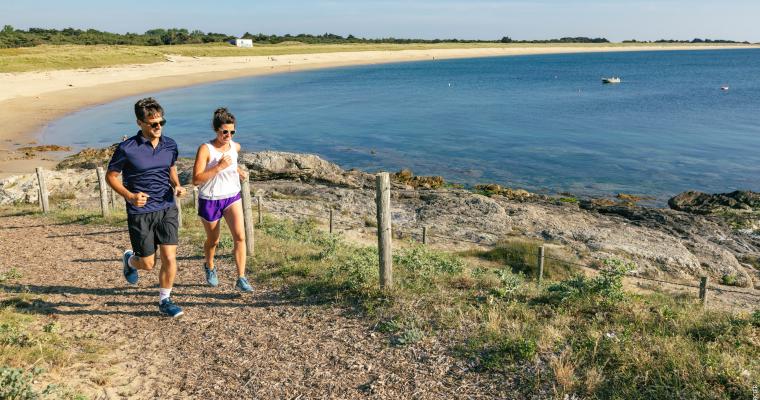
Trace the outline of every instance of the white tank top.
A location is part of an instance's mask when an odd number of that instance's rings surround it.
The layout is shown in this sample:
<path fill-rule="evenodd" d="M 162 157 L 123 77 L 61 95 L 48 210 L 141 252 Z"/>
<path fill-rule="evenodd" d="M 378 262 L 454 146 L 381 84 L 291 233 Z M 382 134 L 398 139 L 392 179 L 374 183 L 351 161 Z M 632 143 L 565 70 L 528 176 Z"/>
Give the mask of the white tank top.
<path fill-rule="evenodd" d="M 224 153 L 219 151 L 210 143 L 204 143 L 207 147 L 209 151 L 209 161 L 206 166 L 206 172 L 216 166 L 225 154 L 229 155 L 231 159 L 231 165 L 219 172 L 212 178 L 199 187 L 199 197 L 208 200 L 218 200 L 233 197 L 241 191 L 241 186 L 237 169 L 238 165 L 238 154 L 235 143 L 230 140 L 230 149 Z"/>

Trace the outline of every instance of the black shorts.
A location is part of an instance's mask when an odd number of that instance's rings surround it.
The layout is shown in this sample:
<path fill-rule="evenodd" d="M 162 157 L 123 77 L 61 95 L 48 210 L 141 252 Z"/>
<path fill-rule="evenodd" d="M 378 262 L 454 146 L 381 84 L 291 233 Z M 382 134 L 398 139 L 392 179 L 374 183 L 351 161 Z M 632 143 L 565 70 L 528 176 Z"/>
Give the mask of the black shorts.
<path fill-rule="evenodd" d="M 178 210 L 173 204 L 171 207 L 158 211 L 142 214 L 129 214 L 127 220 L 130 240 L 134 254 L 140 257 L 150 256 L 154 254 L 159 245 L 176 245 L 178 242 Z"/>

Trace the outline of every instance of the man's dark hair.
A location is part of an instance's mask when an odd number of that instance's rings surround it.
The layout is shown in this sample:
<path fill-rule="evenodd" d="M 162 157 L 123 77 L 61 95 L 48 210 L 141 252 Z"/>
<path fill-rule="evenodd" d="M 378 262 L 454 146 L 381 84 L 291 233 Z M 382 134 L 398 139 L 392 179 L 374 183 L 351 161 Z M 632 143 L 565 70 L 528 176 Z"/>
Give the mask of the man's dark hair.
<path fill-rule="evenodd" d="M 235 119 L 234 115 L 227 110 L 227 108 L 222 107 L 215 110 L 213 117 L 213 127 L 215 131 L 219 129 L 221 125 L 228 124 L 235 124 Z"/>
<path fill-rule="evenodd" d="M 163 117 L 164 111 L 160 104 L 152 97 L 150 97 L 141 99 L 136 102 L 134 107 L 135 113 L 136 118 L 141 121 L 145 122 L 147 117 L 153 116 L 157 114 Z"/>

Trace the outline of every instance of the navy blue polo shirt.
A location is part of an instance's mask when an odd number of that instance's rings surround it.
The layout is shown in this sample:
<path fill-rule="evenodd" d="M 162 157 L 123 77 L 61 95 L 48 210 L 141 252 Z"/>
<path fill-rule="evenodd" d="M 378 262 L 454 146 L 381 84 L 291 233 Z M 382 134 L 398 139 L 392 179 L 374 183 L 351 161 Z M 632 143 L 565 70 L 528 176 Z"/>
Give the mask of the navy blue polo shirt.
<path fill-rule="evenodd" d="M 107 170 L 121 172 L 124 186 L 131 192 L 135 193 L 142 192 L 150 195 L 144 207 L 136 207 L 127 201 L 127 214 L 141 214 L 153 212 L 165 209 L 174 205 L 174 192 L 170 180 L 170 169 L 176 162 L 178 155 L 178 148 L 176 142 L 172 139 L 162 135 L 159 139 L 158 144 L 154 150 L 150 140 L 145 139 L 139 131 L 136 135 L 120 143 L 114 152 Z"/>

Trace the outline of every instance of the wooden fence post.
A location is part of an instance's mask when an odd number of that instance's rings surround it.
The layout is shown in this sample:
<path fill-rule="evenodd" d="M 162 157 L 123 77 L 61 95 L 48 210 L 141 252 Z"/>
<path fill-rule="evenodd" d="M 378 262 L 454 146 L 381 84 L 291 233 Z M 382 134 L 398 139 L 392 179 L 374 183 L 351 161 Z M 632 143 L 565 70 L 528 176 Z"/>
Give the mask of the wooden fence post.
<path fill-rule="evenodd" d="M 250 189 L 250 184 L 248 179 L 245 179 L 242 183 L 241 188 L 243 204 L 244 218 L 244 223 L 247 253 L 249 257 L 254 255 L 254 228 L 252 210 L 252 199 Z"/>
<path fill-rule="evenodd" d="M 99 185 L 100 199 L 102 215 L 104 217 L 108 216 L 110 213 L 109 201 L 108 196 L 108 187 L 106 183 L 105 171 L 104 171 L 103 167 L 97 167 L 96 170 Z"/>
<path fill-rule="evenodd" d="M 699 292 L 699 298 L 703 307 L 707 305 L 707 294 L 708 290 L 707 285 L 708 287 L 709 278 L 705 276 L 701 277 L 700 281 Z"/>
<path fill-rule="evenodd" d="M 329 233 L 332 234 L 333 232 L 333 210 L 331 207 L 329 210 Z"/>
<path fill-rule="evenodd" d="M 257 200 L 258 218 L 258 223 L 260 226 L 263 222 L 263 216 L 262 212 L 263 206 L 263 200 L 261 195 L 257 195 L 259 196 L 256 196 Z"/>
<path fill-rule="evenodd" d="M 182 217 L 182 209 L 181 198 L 176 196 L 176 194 L 175 193 L 174 198 L 175 203 L 178 213 L 178 229 L 181 229 L 183 224 Z"/>
<path fill-rule="evenodd" d="M 422 244 L 425 245 L 427 244 L 427 228 L 428 227 L 424 226 L 422 228 Z"/>
<path fill-rule="evenodd" d="M 541 245 L 538 250 L 537 275 L 537 285 L 540 286 L 542 282 L 543 278 L 544 265 L 545 253 L 545 249 L 543 245 Z"/>
<path fill-rule="evenodd" d="M 114 188 L 110 188 L 110 196 L 111 208 L 115 211 L 117 207 L 117 194 L 115 190 L 112 189 Z"/>
<path fill-rule="evenodd" d="M 48 193 L 46 185 L 44 170 L 42 167 L 36 167 L 36 173 L 38 178 L 38 182 L 43 213 L 48 213 L 49 211 Z"/>
<path fill-rule="evenodd" d="M 199 205 L 199 190 L 197 186 L 193 186 L 193 202 L 194 208 L 197 212 Z"/>
<path fill-rule="evenodd" d="M 376 194 L 378 241 L 379 265 L 380 287 L 384 290 L 392 289 L 392 252 L 391 248 L 392 242 L 390 203 L 390 180 L 388 172 L 383 172 L 376 175 Z"/>

